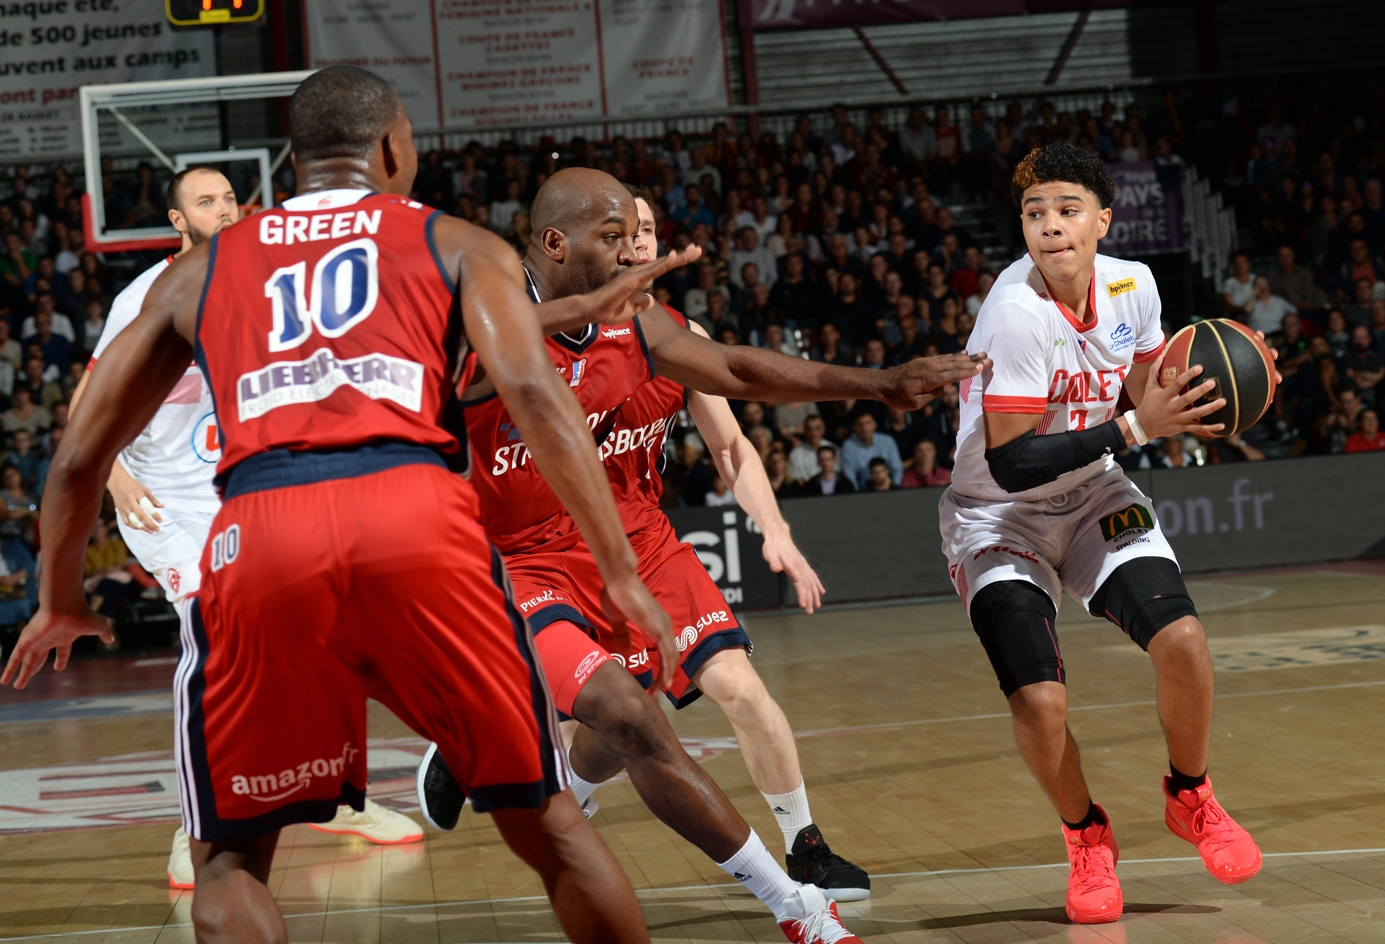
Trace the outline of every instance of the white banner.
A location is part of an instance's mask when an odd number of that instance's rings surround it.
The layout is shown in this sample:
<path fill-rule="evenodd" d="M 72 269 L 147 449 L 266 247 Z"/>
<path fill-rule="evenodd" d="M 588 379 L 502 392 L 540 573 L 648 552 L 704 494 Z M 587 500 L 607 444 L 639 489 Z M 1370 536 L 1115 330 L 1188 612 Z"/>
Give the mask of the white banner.
<path fill-rule="evenodd" d="M 574 118 L 627 118 L 717 108 L 729 103 L 721 0 L 432 0 L 382 0 L 357 6 L 326 0 L 304 0 L 308 68 L 347 63 L 371 69 L 386 78 L 399 91 L 418 130 L 510 124 L 540 124 Z"/>
<path fill-rule="evenodd" d="M 174 30 L 166 20 L 164 0 L 45 0 L 41 2 L 0 0 L 0 160 L 71 158 L 82 153 L 77 89 L 83 85 L 215 76 L 215 53 L 210 29 Z M 216 112 L 212 108 L 209 129 L 206 116 L 196 112 L 180 120 L 171 114 L 157 116 L 146 133 L 158 143 L 188 144 L 200 135 L 220 146 Z M 115 150 L 124 150 L 127 135 L 115 129 L 113 120 L 111 129 L 102 128 L 102 152 L 107 154 L 107 137 Z"/>

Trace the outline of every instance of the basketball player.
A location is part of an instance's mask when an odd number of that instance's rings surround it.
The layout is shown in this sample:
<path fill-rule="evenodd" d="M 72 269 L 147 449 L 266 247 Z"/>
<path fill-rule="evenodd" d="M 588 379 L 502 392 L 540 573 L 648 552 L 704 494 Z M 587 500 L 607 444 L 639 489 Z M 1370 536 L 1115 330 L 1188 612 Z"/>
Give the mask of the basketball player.
<path fill-rule="evenodd" d="M 1223 883 L 1243 882 L 1258 873 L 1262 857 L 1252 838 L 1217 803 L 1207 774 L 1214 680 L 1204 632 L 1168 542 L 1152 514 L 1153 502 L 1122 474 L 1111 453 L 1160 437 L 1217 432 L 1200 419 L 1224 405 L 1224 399 L 1195 405 L 1214 385 L 1196 382 L 1199 366 L 1159 385 L 1163 345 L 1158 291 L 1146 265 L 1096 254 L 1109 225 L 1115 186 L 1099 156 L 1069 143 L 1055 143 L 1033 152 L 1016 166 L 1013 183 L 1029 253 L 999 276 L 980 312 L 968 346 L 987 349 L 994 365 L 961 387 L 961 420 L 952 484 L 940 501 L 941 530 L 951 576 L 1010 704 L 1017 746 L 1059 815 L 1071 865 L 1066 909 L 1075 923 L 1105 923 L 1119 918 L 1124 902 L 1115 870 L 1118 852 L 1109 819 L 1089 793 L 1066 717 L 1065 672 L 1053 624 L 1064 588 L 1093 615 L 1106 617 L 1149 653 L 1156 672 L 1158 713 L 1167 741 L 1170 772 L 1162 781 L 1166 823 L 1174 834 L 1196 845 L 1208 870 Z M 1117 417 L 1117 402 L 1124 387 L 1136 409 Z"/>
<path fill-rule="evenodd" d="M 158 580 L 179 615 L 183 659 L 190 659 L 195 650 L 189 641 L 188 605 L 200 586 L 199 561 L 220 502 L 212 482 L 221 452 L 212 397 L 199 368 L 193 363 L 146 428 L 115 458 L 107 486 L 115 501 L 118 527 L 127 546 L 145 569 Z M 106 325 L 70 404 L 75 411 L 92 370 L 113 339 L 136 318 L 150 286 L 174 259 L 240 219 L 235 193 L 226 177 L 214 169 L 192 167 L 179 172 L 170 180 L 166 192 L 169 220 L 182 237 L 181 251 L 152 266 L 114 299 Z M 330 823 L 309 825 L 320 831 L 355 834 L 377 844 L 421 842 L 422 832 L 413 821 L 366 798 L 362 813 L 343 803 Z M 194 877 L 187 833 L 181 826 L 175 832 L 166 872 L 171 888 L 193 889 Z"/>
<path fill-rule="evenodd" d="M 536 645 L 560 711 L 577 719 L 599 738 L 603 752 L 629 773 L 638 793 L 659 819 L 702 850 L 767 904 L 788 938 L 796 942 L 857 940 L 841 925 L 831 902 L 814 886 L 796 888 L 715 783 L 684 752 L 666 718 L 630 673 L 648 675 L 667 663 L 644 647 L 630 649 L 606 630 L 600 606 L 601 580 L 580 537 L 528 462 L 524 443 L 482 381 L 465 393 L 467 436 L 476 456 L 472 475 L 491 537 L 504 554 L 520 606 L 536 633 Z M 549 339 L 550 355 L 577 395 L 599 440 L 607 443 L 615 411 L 635 389 L 666 369 L 700 379 L 710 387 L 747 396 L 815 399 L 823 396 L 884 397 L 907 405 L 925 400 L 929 390 L 979 369 L 964 355 L 884 373 L 820 365 L 753 348 L 731 359 L 721 346 L 693 335 L 658 307 L 622 327 L 557 325 L 572 330 Z M 534 234 L 524 260 L 535 301 L 593 291 L 638 258 L 632 243 L 639 223 L 633 199 L 613 177 L 595 170 L 567 169 L 549 179 L 536 196 L 531 213 Z M 420 802 L 426 816 L 438 829 L 455 827 L 464 794 L 447 777 L 447 763 L 430 751 L 419 771 Z M 726 607 L 718 592 L 713 621 Z"/>
<path fill-rule="evenodd" d="M 23 687 L 55 646 L 60 670 L 80 634 L 110 635 L 105 623 L 88 611 L 81 587 L 82 554 L 112 459 L 143 429 L 196 355 L 220 411 L 222 504 L 202 559 L 202 587 L 188 615 L 197 656 L 177 682 L 178 764 L 198 889 L 191 912 L 199 940 L 286 941 L 286 929 L 266 883 L 280 827 L 332 818 L 343 800 L 360 810 L 365 788 L 365 700 L 374 697 L 440 746 L 479 810 L 491 811 L 506 843 L 540 874 L 565 933 L 576 942 L 649 941 L 630 885 L 571 797 L 549 696 L 500 562 L 479 526 L 474 492 L 443 458 L 458 447 L 441 423 L 454 385 L 480 361 L 599 559 L 611 615 L 670 645 L 667 619 L 642 584 L 590 437 L 571 395 L 550 366 L 514 252 L 494 235 L 406 200 L 418 165 L 410 121 L 389 84 L 366 71 L 338 65 L 304 80 L 288 106 L 299 196 L 190 250 L 154 282 L 139 317 L 114 340 L 90 377 L 89 408 L 78 412 L 50 472 L 44 519 L 46 559 L 39 612 L 26 628 L 0 680 Z"/>
<path fill-rule="evenodd" d="M 679 541 L 660 505 L 663 482 L 660 470 L 664 442 L 685 404 L 722 478 L 764 535 L 763 554 L 775 572 L 786 572 L 794 583 L 800 605 L 810 614 L 821 603 L 822 583 L 792 541 L 759 456 L 741 430 L 725 399 L 692 391 L 658 376 L 638 389 L 620 408 L 602 452 L 630 540 L 640 559 L 641 577 L 681 629 L 678 674 L 667 694 L 679 710 L 707 693 L 731 721 L 743 759 L 782 830 L 788 875 L 799 883 L 815 885 L 841 902 L 869 898 L 871 882 L 864 870 L 832 852 L 813 822 L 792 731 L 785 716 L 750 663 L 751 642 L 693 549 Z M 596 741 L 588 736 L 583 743 L 589 750 L 569 755 L 574 767 L 573 793 L 589 812 L 597 805 L 585 801 L 601 782 L 618 771 L 612 758 L 595 754 Z M 639 225 L 634 244 L 639 261 L 647 261 L 656 253 L 655 221 L 645 188 L 628 188 L 636 198 Z M 704 330 L 670 309 L 670 315 L 700 335 Z"/>

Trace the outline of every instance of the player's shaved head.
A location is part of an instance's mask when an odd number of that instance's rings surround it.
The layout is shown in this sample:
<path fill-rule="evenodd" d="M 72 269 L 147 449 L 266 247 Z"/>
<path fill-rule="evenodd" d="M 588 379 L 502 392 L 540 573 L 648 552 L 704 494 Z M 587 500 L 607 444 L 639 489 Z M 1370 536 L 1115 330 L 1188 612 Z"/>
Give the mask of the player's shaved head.
<path fill-rule="evenodd" d="M 294 159 L 299 164 L 336 158 L 364 159 L 370 155 L 403 111 L 403 105 L 396 92 L 384 79 L 366 70 L 351 66 L 337 65 L 320 70 L 303 81 L 289 100 L 289 121 Z"/>
<path fill-rule="evenodd" d="M 596 222 L 610 214 L 611 210 L 628 200 L 633 215 L 633 200 L 622 184 L 609 174 L 598 170 L 583 168 L 567 168 L 557 172 L 544 183 L 537 192 L 530 211 L 531 229 L 536 235 L 550 228 L 569 235 L 578 227 Z"/>
<path fill-rule="evenodd" d="M 605 172 L 584 168 L 567 168 L 556 173 L 541 186 L 530 208 L 532 236 L 525 260 L 545 300 L 594 291 L 610 280 L 624 266 L 635 264 L 636 254 L 632 240 L 638 228 L 638 217 L 634 199 L 620 182 Z"/>

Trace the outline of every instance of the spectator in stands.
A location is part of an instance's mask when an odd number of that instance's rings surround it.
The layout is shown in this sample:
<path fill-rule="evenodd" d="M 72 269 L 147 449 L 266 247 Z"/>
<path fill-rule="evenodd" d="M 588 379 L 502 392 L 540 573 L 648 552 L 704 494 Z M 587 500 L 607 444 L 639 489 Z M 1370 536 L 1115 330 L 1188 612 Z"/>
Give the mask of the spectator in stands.
<path fill-rule="evenodd" d="M 1385 363 L 1376 351 L 1371 330 L 1362 324 L 1352 328 L 1350 347 L 1342 363 L 1343 371 L 1365 404 L 1373 408 L 1379 407 L 1378 393 L 1379 386 L 1385 377 Z"/>
<path fill-rule="evenodd" d="M 32 347 L 23 369 L 16 376 L 16 387 L 22 387 L 29 390 L 33 402 L 50 411 L 63 397 L 63 392 L 59 383 L 52 378 L 59 376 L 54 366 L 45 365 L 37 347 Z"/>
<path fill-rule="evenodd" d="M 939 463 L 949 469 L 952 469 L 960 412 L 960 397 L 956 385 L 947 385 L 936 401 L 929 405 L 930 411 L 924 421 L 924 435 L 934 443 L 939 457 Z"/>
<path fill-rule="evenodd" d="M 705 496 L 712 488 L 715 472 L 705 455 L 705 444 L 697 432 L 689 432 L 683 438 L 679 452 L 679 463 L 675 466 L 669 493 L 683 506 L 702 506 L 705 502 Z"/>
<path fill-rule="evenodd" d="M 842 272 L 838 278 L 838 290 L 836 296 L 827 304 L 826 318 L 851 348 L 858 349 L 876 333 L 875 308 L 859 293 L 858 280 L 851 272 Z"/>
<path fill-rule="evenodd" d="M 737 288 L 745 289 L 744 270 L 745 266 L 752 265 L 756 267 L 760 282 L 771 289 L 777 277 L 777 267 L 775 258 L 768 248 L 761 245 L 754 226 L 740 227 L 736 234 L 736 249 L 729 254 L 728 265 L 732 284 Z"/>
<path fill-rule="evenodd" d="M 782 444 L 776 442 L 771 448 L 764 462 L 766 473 L 772 490 L 777 497 L 787 497 L 795 491 L 797 483 L 793 481 L 788 472 L 788 462 Z"/>
<path fill-rule="evenodd" d="M 670 216 L 675 222 L 690 230 L 699 223 L 711 228 L 715 226 L 715 218 L 711 210 L 704 202 L 701 187 L 695 184 L 684 187 L 685 200 L 684 204 L 673 211 Z"/>
<path fill-rule="evenodd" d="M 859 490 L 868 487 L 870 460 L 877 457 L 885 460 L 890 470 L 892 481 L 897 482 L 902 479 L 903 469 L 901 458 L 894 439 L 888 436 L 877 435 L 877 422 L 869 412 L 862 411 L 853 422 L 853 435 L 842 444 L 842 474 L 852 480 Z"/>
<path fill-rule="evenodd" d="M 1280 328 L 1286 315 L 1297 311 L 1296 307 L 1286 299 L 1271 293 L 1269 281 L 1265 276 L 1257 276 L 1254 280 L 1254 293 L 1245 305 L 1240 320 L 1249 325 L 1252 329 L 1268 335 Z"/>
<path fill-rule="evenodd" d="M 4 503 L 3 517 L 0 521 L 0 546 L 4 552 L 4 556 L 9 557 L 20 550 L 27 551 L 33 547 L 30 532 L 38 517 L 38 506 L 34 495 L 26 489 L 21 473 L 11 464 L 0 469 L 0 490 Z"/>
<path fill-rule="evenodd" d="M 1378 256 L 1373 254 L 1364 236 L 1358 236 L 1350 240 L 1347 258 L 1337 266 L 1329 286 L 1335 289 L 1338 300 L 1348 300 L 1354 297 L 1358 280 L 1366 280 L 1373 286 L 1385 278 L 1385 267 Z M 1362 227 L 1360 214 L 1353 214 L 1353 219 Z"/>
<path fill-rule="evenodd" d="M 33 437 L 27 429 L 19 428 L 12 434 L 12 448 L 0 462 L 13 466 L 19 471 L 25 488 L 33 489 L 39 477 L 39 466 L 43 456 L 33 447 Z"/>
<path fill-rule="evenodd" d="M 863 490 L 873 492 L 884 492 L 898 489 L 899 487 L 892 478 L 890 466 L 885 459 L 878 457 L 870 459 L 866 484 Z"/>
<path fill-rule="evenodd" d="M 1170 469 L 1185 468 L 1191 465 L 1191 460 L 1185 450 L 1182 436 L 1171 436 L 1163 439 L 1160 445 L 1160 454 L 1157 461 L 1160 466 Z"/>
<path fill-rule="evenodd" d="M 8 320 L 0 318 L 0 359 L 8 362 L 16 369 L 20 366 L 23 355 L 23 349 L 19 342 L 10 337 L 10 325 Z"/>
<path fill-rule="evenodd" d="M 1224 313 L 1233 318 L 1242 319 L 1248 310 L 1248 306 L 1254 295 L 1254 278 L 1251 268 L 1251 258 L 1245 251 L 1237 251 L 1232 258 L 1233 273 L 1224 280 L 1221 290 L 1222 305 Z"/>
<path fill-rule="evenodd" d="M 106 324 L 106 313 L 102 302 L 98 299 L 91 299 L 82 306 L 84 316 L 77 326 L 80 332 L 76 350 L 88 356 L 94 350 Z"/>
<path fill-rule="evenodd" d="M 39 334 L 39 316 L 47 314 L 51 332 L 60 336 L 70 343 L 76 342 L 76 332 L 72 321 L 67 316 L 56 311 L 55 298 L 51 292 L 36 293 L 35 302 L 35 314 L 25 319 L 21 327 L 21 335 L 26 339 Z"/>
<path fill-rule="evenodd" d="M 1349 324 L 1358 325 L 1369 325 L 1371 321 L 1371 307 L 1375 297 L 1375 286 L 1366 278 L 1357 280 L 1354 298 L 1340 306 L 1343 314 Z"/>
<path fill-rule="evenodd" d="M 807 278 L 805 261 L 802 253 L 794 252 L 784 258 L 784 277 L 776 281 L 771 290 L 771 300 L 774 308 L 787 327 L 807 329 L 816 324 L 819 310 L 818 287 Z"/>
<path fill-rule="evenodd" d="M 973 316 L 977 315 L 989 294 L 995 282 L 995 275 L 988 271 L 983 271 L 978 274 L 976 292 L 965 299 L 965 311 Z"/>
<path fill-rule="evenodd" d="M 1357 430 L 1347 437 L 1344 447 L 1344 451 L 1350 453 L 1385 450 L 1385 436 L 1381 432 L 1378 412 L 1374 409 L 1368 408 L 1361 411 Z"/>
<path fill-rule="evenodd" d="M 825 496 L 851 494 L 857 490 L 850 476 L 838 471 L 838 454 L 830 444 L 825 443 L 818 448 L 817 457 L 819 472 L 810 478 L 799 490 L 799 494 L 805 496 Z"/>
<path fill-rule="evenodd" d="M 35 435 L 51 426 L 52 420 L 51 413 L 45 408 L 34 403 L 30 386 L 20 385 L 15 388 L 13 396 L 13 405 L 0 416 L 0 423 L 7 434 L 22 429 L 27 430 L 31 435 Z"/>
<path fill-rule="evenodd" d="M 117 606 L 139 596 L 141 588 L 129 570 L 130 555 L 120 535 L 115 532 L 115 523 L 102 517 L 97 519 L 86 552 L 84 571 L 84 588 L 89 597 L 89 606 L 111 621 L 115 615 Z"/>
<path fill-rule="evenodd" d="M 707 310 L 703 316 L 707 323 L 703 327 L 709 327 L 709 333 L 715 338 L 720 339 L 723 332 L 730 332 L 735 338 L 734 343 L 741 343 L 741 327 L 735 316 L 730 311 L 726 296 L 719 292 L 713 292 L 707 299 Z"/>
<path fill-rule="evenodd" d="M 938 454 L 936 445 L 930 439 L 921 439 L 916 443 L 912 456 L 912 464 L 905 472 L 901 481 L 901 488 L 912 488 L 945 486 L 951 483 L 951 472 L 937 465 Z"/>
<path fill-rule="evenodd" d="M 1297 265 L 1295 249 L 1288 245 L 1280 245 L 1276 255 L 1276 270 L 1267 277 L 1270 293 L 1288 300 L 1299 312 L 1316 311 L 1325 304 L 1325 294 L 1315 283 L 1310 272 L 1304 267 Z"/>
<path fill-rule="evenodd" d="M 1323 335 L 1327 341 L 1333 358 L 1339 362 L 1345 358 L 1351 342 L 1347 321 L 1341 310 L 1334 307 L 1328 314 L 1326 329 Z"/>
<path fill-rule="evenodd" d="M 818 453 L 821 448 L 827 448 L 837 455 L 838 447 L 826 439 L 826 423 L 815 407 L 814 413 L 805 417 L 801 441 L 789 453 L 789 476 L 798 482 L 806 483 L 821 471 L 818 459 Z"/>
<path fill-rule="evenodd" d="M 10 230 L 4 234 L 4 252 L 0 256 L 0 275 L 14 288 L 22 288 L 25 282 L 37 268 L 37 257 L 25 247 L 24 243 L 17 230 Z"/>

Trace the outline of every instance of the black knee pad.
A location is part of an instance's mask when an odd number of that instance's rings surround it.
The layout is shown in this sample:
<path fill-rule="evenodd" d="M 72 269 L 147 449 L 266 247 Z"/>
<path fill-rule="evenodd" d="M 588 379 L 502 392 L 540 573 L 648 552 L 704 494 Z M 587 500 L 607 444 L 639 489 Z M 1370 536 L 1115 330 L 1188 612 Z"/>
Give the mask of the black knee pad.
<path fill-rule="evenodd" d="M 1092 599 L 1089 610 L 1093 616 L 1104 617 L 1119 627 L 1143 649 L 1147 650 L 1150 642 L 1159 631 L 1182 617 L 1198 615 L 1176 563 L 1162 557 L 1142 557 L 1121 564 L 1104 582 Z"/>
<path fill-rule="evenodd" d="M 1056 609 L 1048 595 L 1034 584 L 1021 580 L 1003 580 L 986 586 L 974 595 L 970 611 L 971 623 L 988 655 L 1003 692 L 1007 698 L 1020 688 L 1037 682 L 1054 681 L 1065 684 L 1065 674 L 1055 626 Z"/>

